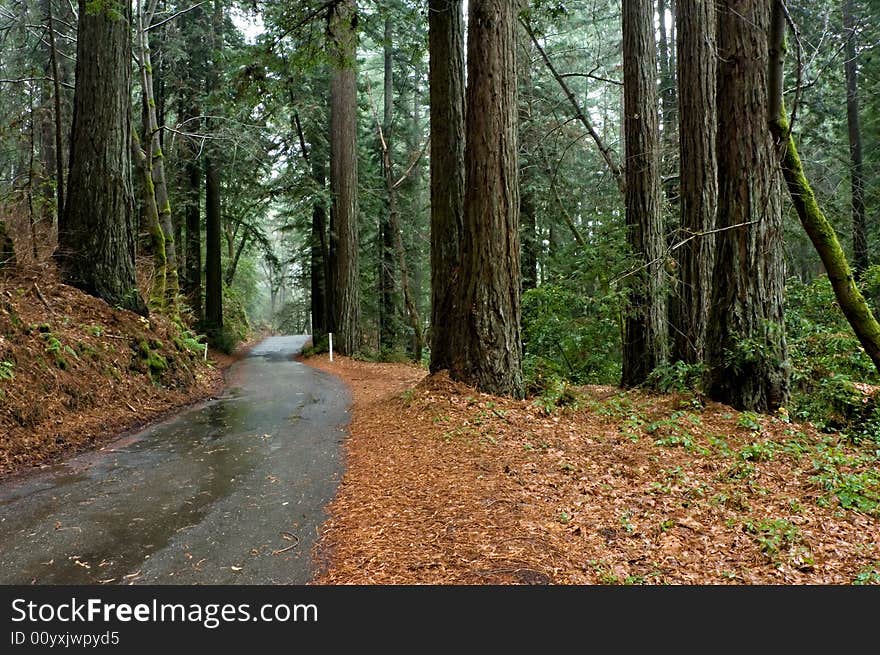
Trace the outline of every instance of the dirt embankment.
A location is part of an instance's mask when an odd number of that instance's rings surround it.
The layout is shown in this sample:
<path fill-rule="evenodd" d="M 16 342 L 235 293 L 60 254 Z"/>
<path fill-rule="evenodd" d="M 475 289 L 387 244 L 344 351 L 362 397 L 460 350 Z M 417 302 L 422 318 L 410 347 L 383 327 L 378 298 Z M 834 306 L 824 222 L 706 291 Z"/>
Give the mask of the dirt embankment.
<path fill-rule="evenodd" d="M 165 317 L 152 315 L 149 319 L 109 306 L 104 302 L 60 283 L 50 270 L 20 273 L 12 277 L 0 278 L 0 477 L 51 462 L 78 451 L 97 446 L 123 432 L 149 423 L 185 405 L 209 397 L 222 387 L 223 371 L 235 358 L 210 351 L 206 360 L 203 346 Z"/>
<path fill-rule="evenodd" d="M 658 395 L 600 387 L 580 388 L 568 407 L 494 397 L 411 366 L 376 364 L 323 356 L 305 362 L 345 379 L 355 394 L 350 438 L 346 443 L 347 470 L 322 532 L 317 557 L 328 565 L 316 582 L 327 584 L 880 584 L 880 468 L 876 443 L 852 444 L 780 417 L 760 416 L 684 395 Z"/>

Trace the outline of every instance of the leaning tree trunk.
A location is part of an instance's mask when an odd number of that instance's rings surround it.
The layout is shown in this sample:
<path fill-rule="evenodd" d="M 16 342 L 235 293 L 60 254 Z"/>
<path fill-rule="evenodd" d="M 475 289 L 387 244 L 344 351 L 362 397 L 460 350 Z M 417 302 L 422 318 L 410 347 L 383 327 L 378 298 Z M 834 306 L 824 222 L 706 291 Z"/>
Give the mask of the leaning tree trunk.
<path fill-rule="evenodd" d="M 627 240 L 639 268 L 630 278 L 629 294 L 625 316 L 622 385 L 629 388 L 644 383 L 653 369 L 667 360 L 668 352 L 668 335 L 663 263 L 665 244 L 662 222 L 656 70 L 656 53 L 654 36 L 652 0 L 623 0 L 624 101 L 625 116 L 626 186 L 625 200 L 626 212 Z"/>
<path fill-rule="evenodd" d="M 456 290 L 460 279 L 461 241 L 463 230 L 465 175 L 464 94 L 465 88 L 464 25 L 462 0 L 429 0 L 430 99 L 431 179 L 431 354 L 430 371 L 436 372 L 450 367 L 453 355 L 449 325 L 456 310 Z"/>
<path fill-rule="evenodd" d="M 856 36 L 853 9 L 854 0 L 843 0 L 843 21 L 846 41 L 845 52 L 845 67 L 847 118 L 850 158 L 850 175 L 854 266 L 856 274 L 860 275 L 870 266 L 866 222 L 864 192 L 864 174 L 859 107 L 858 78 L 858 60 L 856 50 Z"/>
<path fill-rule="evenodd" d="M 131 7 L 126 1 L 110 7 L 108 2 L 96 7 L 86 0 L 79 0 L 76 76 L 68 193 L 60 225 L 57 255 L 62 277 L 65 281 L 116 306 L 146 314 L 146 308 L 137 288 L 135 268 L 135 228 L 131 171 L 131 93 Z"/>
<path fill-rule="evenodd" d="M 357 182 L 357 143 L 356 8 L 354 0 L 341 0 L 330 7 L 328 26 L 333 62 L 330 86 L 331 103 L 330 132 L 330 182 L 332 201 L 333 228 L 331 232 L 333 277 L 334 343 L 341 354 L 353 354 L 358 350 L 360 343 L 360 322 Z"/>
<path fill-rule="evenodd" d="M 149 25 L 145 24 L 145 18 L 141 3 L 139 1 L 138 24 L 137 34 L 138 38 L 140 71 L 142 90 L 146 103 L 146 136 L 145 143 L 147 156 L 149 160 L 160 224 L 164 235 L 166 264 L 166 282 L 165 286 L 166 306 L 173 314 L 177 314 L 177 306 L 180 290 L 174 229 L 168 188 L 165 171 L 165 159 L 161 140 L 162 129 L 158 120 L 151 52 L 149 41 Z"/>
<path fill-rule="evenodd" d="M 702 363 L 705 345 L 706 311 L 710 304 L 711 273 L 714 256 L 714 235 L 708 234 L 714 229 L 718 187 L 716 151 L 717 120 L 716 103 L 716 16 L 714 0 L 679 0 L 677 16 L 678 51 L 690 55 L 678 58 L 680 177 L 680 236 L 684 243 L 678 251 L 679 285 L 673 299 L 675 305 L 674 358 L 692 364 Z"/>
<path fill-rule="evenodd" d="M 709 397 L 740 409 L 771 411 L 785 404 L 789 396 L 789 376 L 783 314 L 783 232 L 777 157 L 767 123 L 767 67 L 770 3 L 766 0 L 722 0 L 718 10 L 718 181 L 717 240 L 706 350 L 707 373 L 704 387 Z"/>
<path fill-rule="evenodd" d="M 516 25 L 519 0 L 471 0 L 469 7 L 468 69 L 465 155 L 467 184 L 465 189 L 460 274 L 456 280 L 453 313 L 442 321 L 440 329 L 451 331 L 450 376 L 487 392 L 520 397 L 523 393 L 521 332 L 520 327 L 519 199 L 517 153 Z"/>
<path fill-rule="evenodd" d="M 148 303 L 151 310 L 161 312 L 165 306 L 165 297 L 167 273 L 167 264 L 164 234 L 159 221 L 159 215 L 153 183 L 152 169 L 150 159 L 141 147 L 136 131 L 132 129 L 132 147 L 133 157 L 141 178 L 143 205 L 143 216 L 150 238 L 153 257 L 153 273 L 152 284 Z"/>
<path fill-rule="evenodd" d="M 783 9 L 778 0 L 773 3 L 770 60 L 770 86 L 769 115 L 770 127 L 782 154 L 782 168 L 785 181 L 794 206 L 801 222 L 823 263 L 840 308 L 875 367 L 880 373 L 880 326 L 856 284 L 854 276 L 833 227 L 821 210 L 805 175 L 787 119 L 782 93 L 783 77 L 785 19 Z"/>

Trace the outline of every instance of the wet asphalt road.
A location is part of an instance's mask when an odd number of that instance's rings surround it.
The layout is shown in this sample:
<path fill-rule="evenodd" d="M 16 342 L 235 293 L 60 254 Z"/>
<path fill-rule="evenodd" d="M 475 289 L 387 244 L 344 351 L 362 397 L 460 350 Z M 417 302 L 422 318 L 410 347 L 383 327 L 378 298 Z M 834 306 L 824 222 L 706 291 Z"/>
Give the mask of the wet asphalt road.
<path fill-rule="evenodd" d="M 229 386 L 220 398 L 187 410 L 170 420 L 53 467 L 6 481 L 0 487 L 0 584 L 304 584 L 315 572 L 311 552 L 326 504 L 332 499 L 342 473 L 342 442 L 348 421 L 349 393 L 337 379 L 292 360 L 308 337 L 271 337 L 261 343 L 228 371 Z"/>

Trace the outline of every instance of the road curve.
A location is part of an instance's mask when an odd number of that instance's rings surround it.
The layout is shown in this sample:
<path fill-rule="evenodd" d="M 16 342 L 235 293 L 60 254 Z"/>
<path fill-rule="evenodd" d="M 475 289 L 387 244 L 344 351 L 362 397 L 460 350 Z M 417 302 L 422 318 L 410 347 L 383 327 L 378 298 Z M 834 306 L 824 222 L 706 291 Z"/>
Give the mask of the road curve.
<path fill-rule="evenodd" d="M 0 485 L 0 584 L 305 584 L 314 574 L 311 549 L 342 474 L 342 443 L 349 419 L 350 394 L 339 380 L 292 360 L 307 340 L 305 336 L 269 337 L 228 370 L 229 386 L 221 397 L 188 409 L 172 419 L 51 468 L 13 478 Z"/>

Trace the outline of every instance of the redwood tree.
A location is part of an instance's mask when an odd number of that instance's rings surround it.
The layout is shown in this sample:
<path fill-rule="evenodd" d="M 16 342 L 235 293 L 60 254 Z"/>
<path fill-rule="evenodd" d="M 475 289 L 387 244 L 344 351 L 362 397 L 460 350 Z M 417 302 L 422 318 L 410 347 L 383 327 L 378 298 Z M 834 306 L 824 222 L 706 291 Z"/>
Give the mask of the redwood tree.
<path fill-rule="evenodd" d="M 114 305 L 146 314 L 146 308 L 137 288 L 135 272 L 135 228 L 131 171 L 131 7 L 129 2 L 97 3 L 79 0 L 76 77 L 68 191 L 60 224 L 57 256 L 63 280 Z"/>
<path fill-rule="evenodd" d="M 639 268 L 630 278 L 628 303 L 625 315 L 622 386 L 635 386 L 644 383 L 651 371 L 667 359 L 668 337 L 663 260 L 665 245 L 662 222 L 657 91 L 656 73 L 657 67 L 652 0 L 623 0 L 624 106 L 624 128 L 626 160 L 626 190 L 625 195 L 627 240 Z"/>
<path fill-rule="evenodd" d="M 455 310 L 456 290 L 460 273 L 460 241 L 462 233 L 464 190 L 465 186 L 464 147 L 465 108 L 464 103 L 465 74 L 463 9 L 461 0 L 429 0 L 429 13 L 431 168 L 431 286 L 432 310 L 431 354 L 430 371 L 435 372 L 450 367 L 452 359 L 451 332 L 447 327 Z"/>
<path fill-rule="evenodd" d="M 519 4 L 516 0 L 471 0 L 469 7 L 468 67 L 465 158 L 467 184 L 465 188 L 460 273 L 455 280 L 452 312 L 440 325 L 450 332 L 450 375 L 490 393 L 521 396 L 523 391 L 520 319 L 519 200 L 517 154 L 517 116 L 516 23 Z"/>
<path fill-rule="evenodd" d="M 771 411 L 785 404 L 789 395 L 789 375 L 783 319 L 783 238 L 778 156 L 768 127 L 768 37 L 771 3 L 766 0 L 721 0 L 718 11 L 718 180 L 717 239 L 706 350 L 706 392 L 710 397 L 740 409 Z"/>
<path fill-rule="evenodd" d="M 679 277 L 677 289 L 673 297 L 675 326 L 673 337 L 675 358 L 693 364 L 703 361 L 707 313 L 710 301 L 710 288 L 714 250 L 714 236 L 708 233 L 714 228 L 717 199 L 717 172 L 716 149 L 717 122 L 716 107 L 716 13 L 714 0 L 679 0 L 676 16 L 678 51 L 690 55 L 678 58 L 680 177 L 680 238 L 683 243 L 677 254 Z"/>
<path fill-rule="evenodd" d="M 359 268 L 358 254 L 357 147 L 357 80 L 356 76 L 357 10 L 354 0 L 339 0 L 328 7 L 328 32 L 332 63 L 330 86 L 330 186 L 332 200 L 330 242 L 331 259 L 332 329 L 335 346 L 341 354 L 352 354 L 358 350 L 360 343 Z"/>

